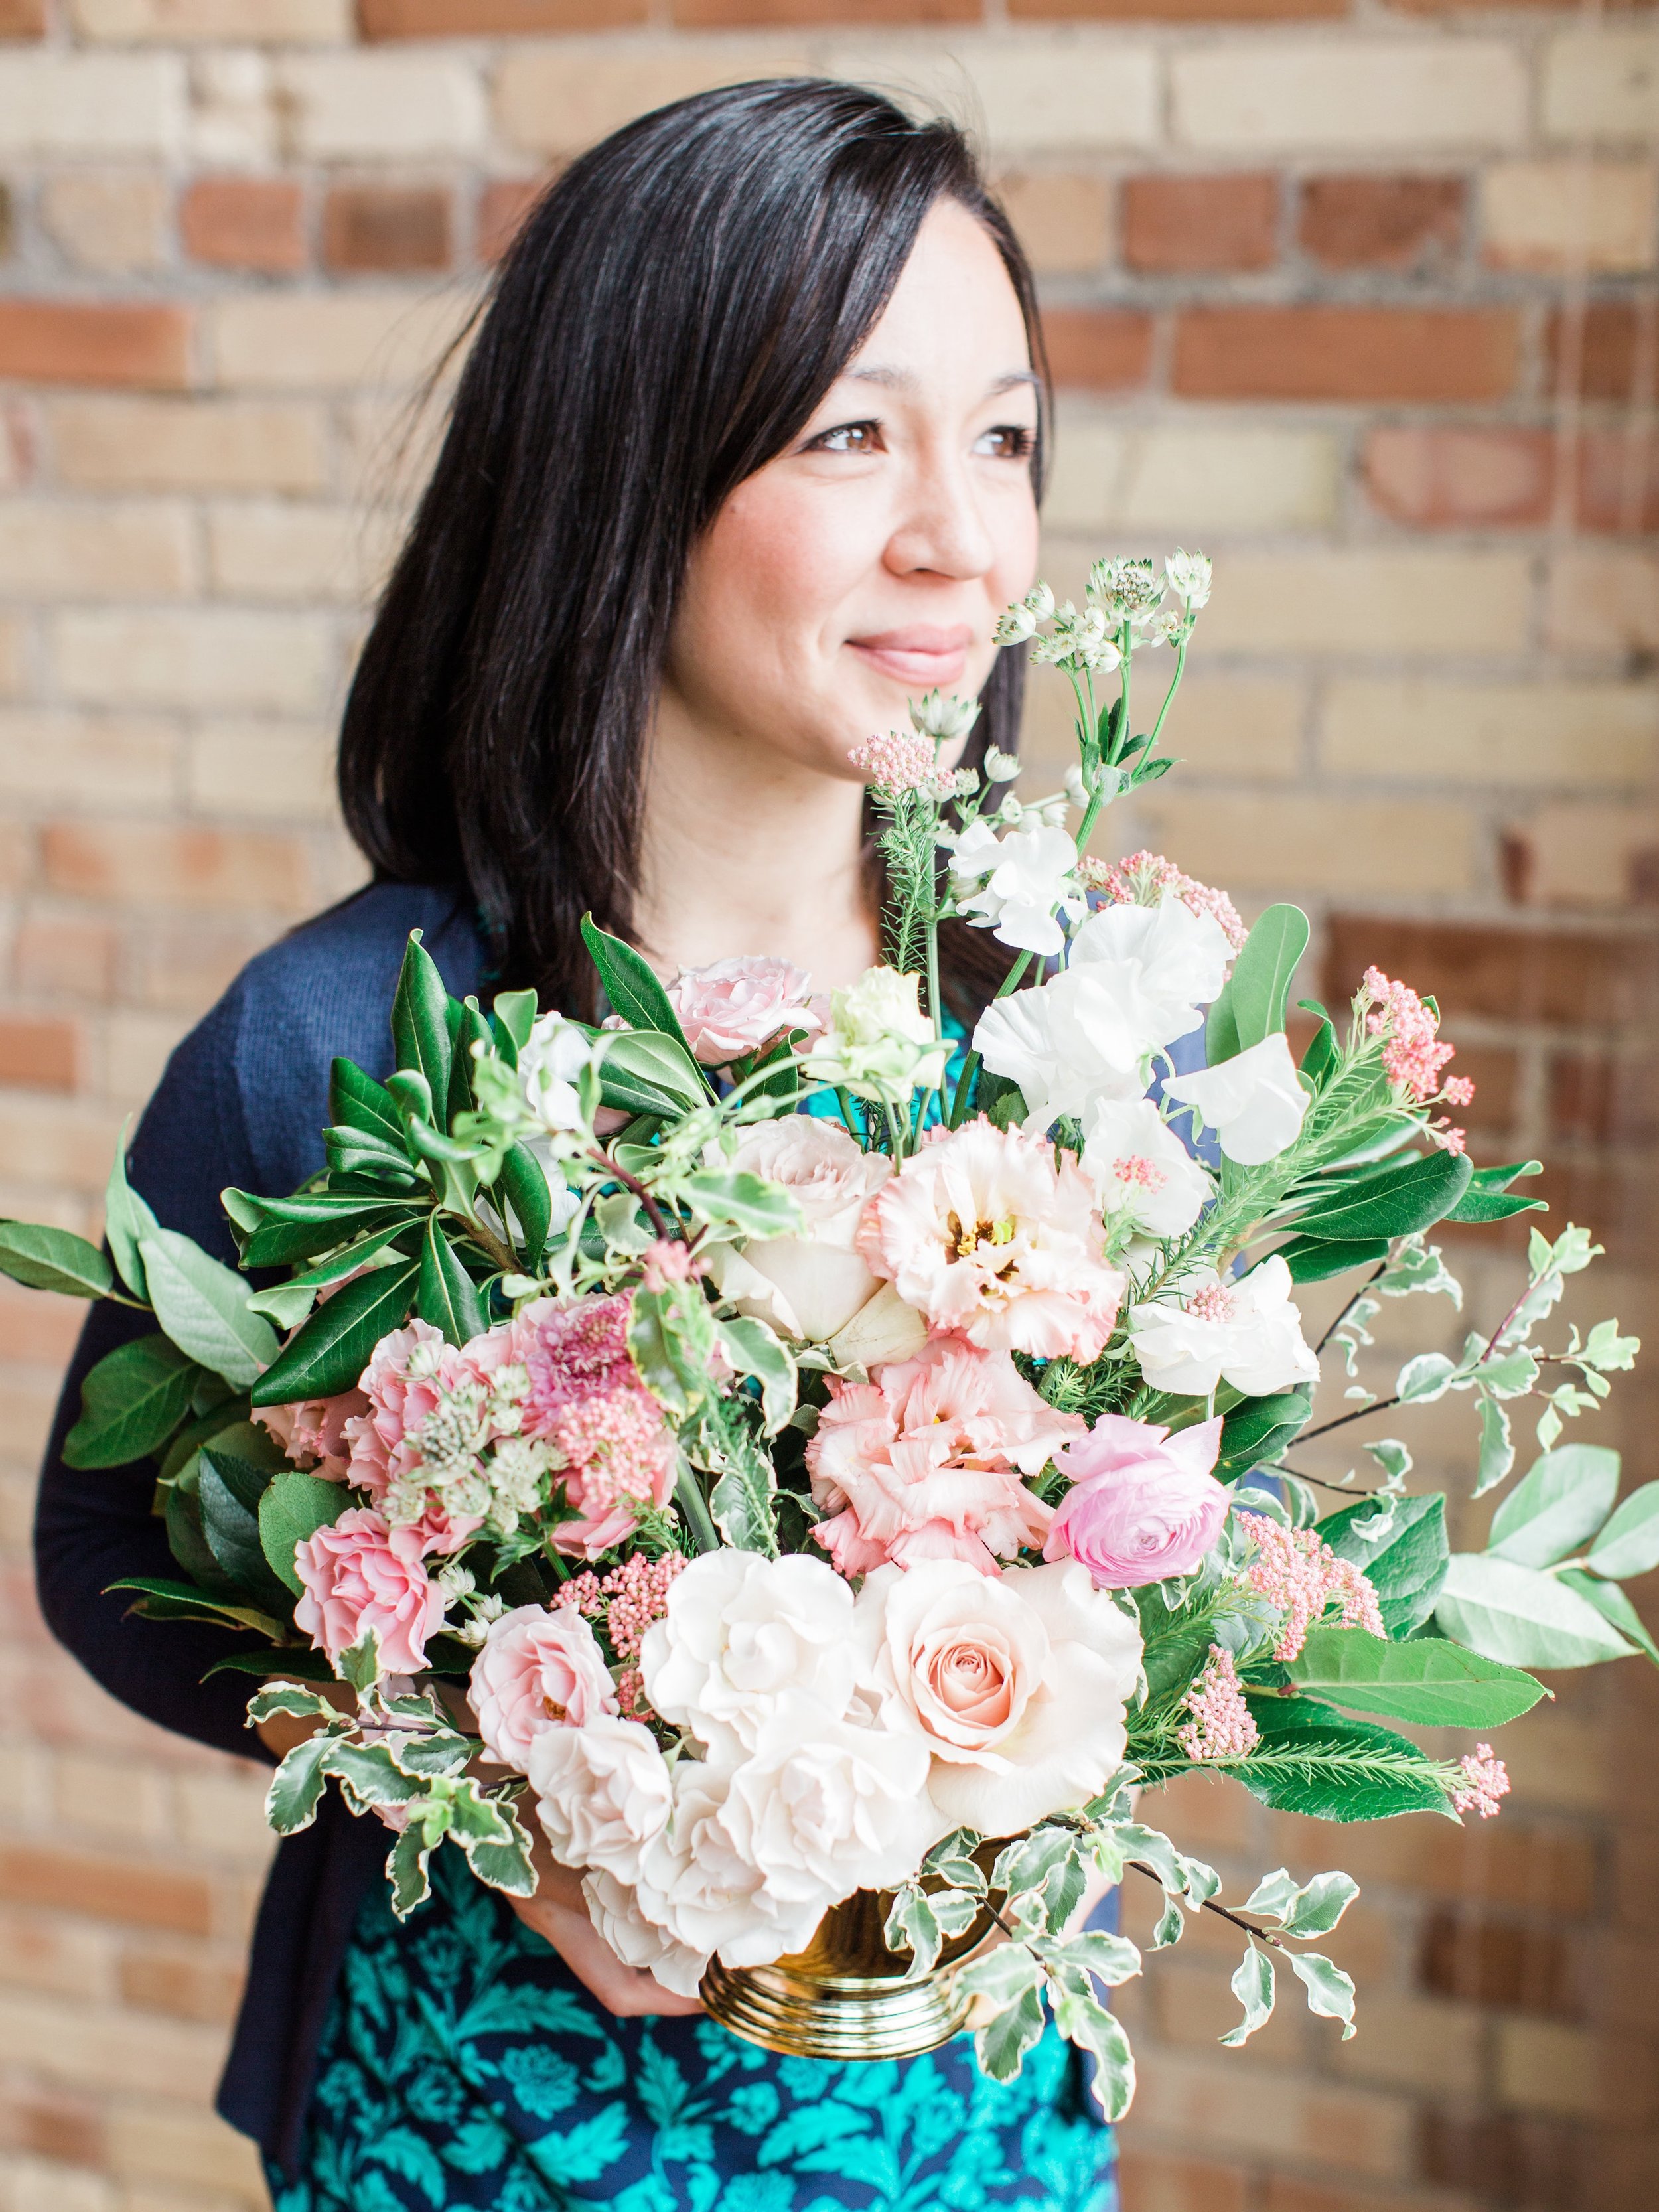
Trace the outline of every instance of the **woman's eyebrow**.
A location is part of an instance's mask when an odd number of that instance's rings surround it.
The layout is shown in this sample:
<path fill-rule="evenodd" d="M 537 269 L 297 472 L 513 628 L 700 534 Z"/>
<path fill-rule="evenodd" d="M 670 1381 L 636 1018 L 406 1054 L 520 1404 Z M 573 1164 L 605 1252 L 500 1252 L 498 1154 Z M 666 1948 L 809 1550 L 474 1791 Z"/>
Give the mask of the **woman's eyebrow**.
<path fill-rule="evenodd" d="M 920 380 L 913 371 L 900 368 L 877 365 L 851 368 L 845 372 L 846 380 L 873 383 L 888 389 L 911 392 L 918 388 Z M 1036 387 L 1039 380 L 1034 370 L 1014 370 L 994 380 L 988 387 L 987 397 L 995 397 L 1023 385 Z"/>

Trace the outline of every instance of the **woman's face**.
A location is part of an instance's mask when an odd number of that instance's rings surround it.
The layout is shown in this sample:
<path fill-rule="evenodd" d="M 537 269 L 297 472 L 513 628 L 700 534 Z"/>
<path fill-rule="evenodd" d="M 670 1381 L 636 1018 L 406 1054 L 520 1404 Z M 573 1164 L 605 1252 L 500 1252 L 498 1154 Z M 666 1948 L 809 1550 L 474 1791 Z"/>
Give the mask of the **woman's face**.
<path fill-rule="evenodd" d="M 993 240 L 966 210 L 947 198 L 929 212 L 884 313 L 799 437 L 732 494 L 693 554 L 669 647 L 664 714 L 745 749 L 757 744 L 824 775 L 858 781 L 847 752 L 870 735 L 907 726 L 907 702 L 930 689 L 977 696 L 994 665 L 993 629 L 1006 604 L 1028 591 L 1035 576 L 1038 525 L 1030 469 L 1038 404 L 1019 304 Z"/>

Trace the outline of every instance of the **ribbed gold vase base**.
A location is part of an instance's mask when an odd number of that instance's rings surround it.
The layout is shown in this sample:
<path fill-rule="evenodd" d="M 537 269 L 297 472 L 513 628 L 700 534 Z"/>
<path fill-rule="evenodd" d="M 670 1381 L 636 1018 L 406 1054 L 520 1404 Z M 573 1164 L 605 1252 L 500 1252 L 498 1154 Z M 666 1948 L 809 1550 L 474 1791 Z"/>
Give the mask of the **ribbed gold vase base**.
<path fill-rule="evenodd" d="M 946 2042 L 966 2025 L 972 1999 L 956 1996 L 952 1966 L 979 1944 L 990 1924 L 989 1918 L 946 1946 L 939 1966 L 914 1982 L 904 1979 L 909 1960 L 888 1949 L 882 1937 L 887 1899 L 862 1891 L 827 1912 L 806 1949 L 759 1967 L 730 1968 L 715 1958 L 702 1978 L 701 1994 L 710 2017 L 741 2038 L 777 2053 L 830 2061 L 902 2059 L 921 2055 Z"/>

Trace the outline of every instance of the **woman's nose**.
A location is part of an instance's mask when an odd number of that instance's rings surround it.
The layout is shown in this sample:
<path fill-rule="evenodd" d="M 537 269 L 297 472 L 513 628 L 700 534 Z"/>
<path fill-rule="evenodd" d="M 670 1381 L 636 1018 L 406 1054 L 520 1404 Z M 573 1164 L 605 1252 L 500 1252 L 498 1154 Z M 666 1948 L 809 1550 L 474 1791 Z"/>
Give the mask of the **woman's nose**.
<path fill-rule="evenodd" d="M 988 573 L 994 561 L 994 539 L 967 470 L 955 456 L 939 455 L 919 464 L 912 477 L 902 519 L 889 539 L 884 563 L 894 574 L 933 573 L 955 580 L 969 580 Z"/>

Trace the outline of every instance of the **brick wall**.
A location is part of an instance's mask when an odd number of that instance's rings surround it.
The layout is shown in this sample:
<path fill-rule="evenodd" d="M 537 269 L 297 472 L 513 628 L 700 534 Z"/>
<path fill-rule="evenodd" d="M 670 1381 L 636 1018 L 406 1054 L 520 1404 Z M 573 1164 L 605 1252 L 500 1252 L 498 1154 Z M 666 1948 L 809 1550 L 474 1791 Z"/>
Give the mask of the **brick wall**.
<path fill-rule="evenodd" d="M 1481 1088 L 1471 1130 L 1486 1158 L 1549 1147 L 1557 1207 L 1594 1222 L 1610 1249 L 1597 1307 L 1642 1328 L 1652 1221 L 1659 828 L 1652 784 L 1659 632 L 1655 246 L 1659 43 L 1646 12 L 1398 0 L 0 0 L 0 1207 L 93 1230 L 111 1145 L 174 1041 L 252 949 L 355 880 L 327 793 L 330 735 L 367 601 L 418 453 L 406 401 L 546 167 L 648 104 L 739 75 L 808 69 L 862 76 L 967 112 L 982 130 L 1041 271 L 1063 405 L 1048 573 L 1073 589 L 1096 551 L 1202 542 L 1219 567 L 1179 738 L 1188 768 L 1114 828 L 1260 903 L 1299 896 L 1320 925 L 1309 984 L 1342 995 L 1370 958 L 1438 993 Z M 1232 1953 L 1200 1936 L 1131 1996 L 1145 2086 L 1125 2141 L 1128 2212 L 1644 2212 L 1656 2200 L 1655 1678 L 1629 1667 L 1562 1681 L 1559 1701 L 1508 1734 L 1517 1789 L 1498 1826 L 1464 1834 L 1425 1821 L 1338 1838 L 1254 1814 L 1234 1790 L 1188 1785 L 1170 1814 L 1226 1869 L 1347 1863 L 1367 1887 L 1335 1950 L 1364 1981 L 1364 2032 L 1347 2046 L 1291 2008 L 1243 2055 L 1217 2051 Z M 10 2212 L 205 2212 L 263 2203 L 252 2158 L 207 2112 L 265 1849 L 255 1775 L 130 1720 L 50 1646 L 32 1613 L 24 1560 L 34 1458 L 75 1315 L 2 1294 L 5 1714 L 0 1740 L 0 2205 Z M 1468 1444 L 1457 1407 L 1428 1407 L 1408 1431 L 1425 1477 L 1462 1482 Z M 1492 1313 L 1507 1260 L 1499 1240 L 1463 1240 L 1474 1314 Z M 1639 1379 L 1614 1415 L 1636 1477 L 1655 1474 Z M 1054 693 L 1038 690 L 1030 737 L 1039 760 L 1063 737 Z"/>

